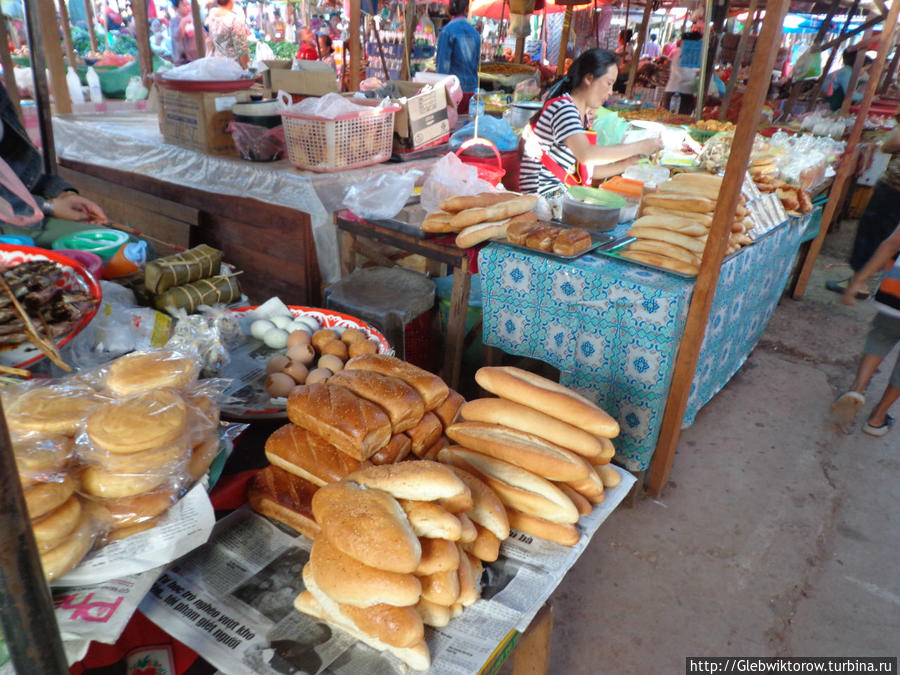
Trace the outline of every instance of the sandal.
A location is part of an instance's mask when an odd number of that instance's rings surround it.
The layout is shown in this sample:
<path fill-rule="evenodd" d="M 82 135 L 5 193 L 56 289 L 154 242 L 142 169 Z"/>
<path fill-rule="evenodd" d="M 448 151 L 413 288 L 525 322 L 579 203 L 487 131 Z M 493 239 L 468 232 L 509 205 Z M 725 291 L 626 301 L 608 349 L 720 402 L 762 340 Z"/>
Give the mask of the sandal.
<path fill-rule="evenodd" d="M 886 415 L 884 424 L 876 427 L 868 423 L 862 428 L 863 432 L 869 435 L 877 437 L 885 436 L 891 429 L 895 423 L 895 419 L 891 415 Z"/>
<path fill-rule="evenodd" d="M 865 397 L 860 393 L 853 391 L 847 391 L 831 404 L 831 412 L 834 417 L 843 422 L 850 422 L 865 404 Z"/>
<path fill-rule="evenodd" d="M 841 281 L 831 280 L 826 281 L 825 287 L 828 290 L 842 295 L 847 289 L 851 280 L 849 278 Z M 856 299 L 860 300 L 864 300 L 869 298 L 872 292 L 865 290 L 856 293 Z"/>

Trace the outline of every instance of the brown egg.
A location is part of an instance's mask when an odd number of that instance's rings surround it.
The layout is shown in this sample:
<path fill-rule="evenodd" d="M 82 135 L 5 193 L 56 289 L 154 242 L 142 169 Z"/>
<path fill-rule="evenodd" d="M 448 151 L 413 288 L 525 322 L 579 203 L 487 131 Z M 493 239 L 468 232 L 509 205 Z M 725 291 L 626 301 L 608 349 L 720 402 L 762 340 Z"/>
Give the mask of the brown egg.
<path fill-rule="evenodd" d="M 309 385 L 324 382 L 334 374 L 330 369 L 320 367 L 309 372 L 305 384 Z"/>
<path fill-rule="evenodd" d="M 267 375 L 276 372 L 282 372 L 291 363 L 291 359 L 287 356 L 283 354 L 275 355 L 267 362 L 266 371 Z"/>
<path fill-rule="evenodd" d="M 296 330 L 288 334 L 287 343 L 287 347 L 290 348 L 299 345 L 310 344 L 311 340 L 311 336 L 307 331 L 301 330 Z"/>
<path fill-rule="evenodd" d="M 349 357 L 348 346 L 343 342 L 338 340 L 334 340 L 325 344 L 321 350 L 323 357 L 324 355 L 333 354 L 345 362 Z"/>
<path fill-rule="evenodd" d="M 291 391 L 296 385 L 296 383 L 291 376 L 281 372 L 270 373 L 266 379 L 265 386 L 267 392 L 272 398 L 287 397 Z"/>
<path fill-rule="evenodd" d="M 343 369 L 344 362 L 338 357 L 332 354 L 328 354 L 321 356 L 317 363 L 318 368 L 325 368 L 329 370 L 333 373 L 335 373 Z"/>
<path fill-rule="evenodd" d="M 351 358 L 362 355 L 369 354 L 376 354 L 378 350 L 378 346 L 374 341 L 368 340 L 354 343 L 349 346 L 349 355 Z"/>
<path fill-rule="evenodd" d="M 304 365 L 308 365 L 314 361 L 316 357 L 315 349 L 309 344 L 299 344 L 288 348 L 286 355 L 292 363 L 299 363 Z"/>
<path fill-rule="evenodd" d="M 322 329 L 317 331 L 312 335 L 311 342 L 314 347 L 321 353 L 323 346 L 329 342 L 338 340 L 338 336 L 335 332 L 329 329 Z"/>
<path fill-rule="evenodd" d="M 285 368 L 283 372 L 287 374 L 298 384 L 305 384 L 308 374 L 307 366 L 299 362 L 291 362 L 288 367 Z"/>
<path fill-rule="evenodd" d="M 341 340 L 348 346 L 358 342 L 368 340 L 366 333 L 362 330 L 357 328 L 347 328 L 341 336 Z"/>

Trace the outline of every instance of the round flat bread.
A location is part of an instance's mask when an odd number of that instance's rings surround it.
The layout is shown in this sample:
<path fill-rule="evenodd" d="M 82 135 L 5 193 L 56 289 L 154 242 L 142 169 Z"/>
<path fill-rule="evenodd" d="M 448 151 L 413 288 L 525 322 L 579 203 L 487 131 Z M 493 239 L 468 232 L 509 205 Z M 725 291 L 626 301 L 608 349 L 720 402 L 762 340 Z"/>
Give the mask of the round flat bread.
<path fill-rule="evenodd" d="M 118 359 L 111 364 L 106 380 L 107 387 L 115 394 L 124 395 L 166 387 L 180 389 L 194 382 L 198 376 L 198 368 L 193 358 L 171 350 L 157 350 L 144 352 L 134 352 Z"/>
<path fill-rule="evenodd" d="M 56 384 L 34 387 L 16 398 L 5 410 L 7 420 L 10 428 L 14 430 L 34 431 L 72 436 L 76 434 L 90 411 L 105 399 L 89 388 Z"/>
<path fill-rule="evenodd" d="M 51 581 L 60 577 L 73 568 L 81 561 L 91 548 L 94 538 L 94 532 L 91 519 L 85 511 L 81 517 L 74 531 L 59 545 L 47 551 L 40 554 L 41 560 L 46 578 Z"/>
<path fill-rule="evenodd" d="M 163 389 L 141 393 L 119 401 L 107 403 L 97 407 L 88 418 L 86 426 L 89 437 L 98 447 L 113 453 L 134 453 L 173 444 L 185 431 L 187 416 L 186 404 L 175 391 Z"/>
<path fill-rule="evenodd" d="M 58 508 L 72 496 L 75 486 L 74 481 L 67 475 L 62 481 L 58 482 L 39 483 L 25 490 L 24 494 L 27 508 L 29 515 L 33 520 L 45 515 Z"/>
<path fill-rule="evenodd" d="M 81 503 L 77 496 L 73 495 L 58 508 L 32 523 L 33 530 L 38 548 L 41 553 L 49 550 L 61 544 L 66 537 L 72 532 L 79 523 L 82 513 Z"/>

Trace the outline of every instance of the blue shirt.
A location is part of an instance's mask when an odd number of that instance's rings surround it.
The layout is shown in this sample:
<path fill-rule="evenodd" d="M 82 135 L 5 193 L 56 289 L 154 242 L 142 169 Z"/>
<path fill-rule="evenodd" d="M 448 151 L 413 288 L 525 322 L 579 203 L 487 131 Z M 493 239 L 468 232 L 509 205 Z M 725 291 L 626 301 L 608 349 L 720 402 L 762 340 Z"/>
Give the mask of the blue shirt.
<path fill-rule="evenodd" d="M 440 29 L 439 34 L 436 57 L 436 72 L 455 75 L 459 78 L 463 92 L 474 92 L 478 85 L 477 73 L 480 62 L 480 53 L 481 37 L 477 30 L 469 23 L 465 17 L 457 17 Z"/>

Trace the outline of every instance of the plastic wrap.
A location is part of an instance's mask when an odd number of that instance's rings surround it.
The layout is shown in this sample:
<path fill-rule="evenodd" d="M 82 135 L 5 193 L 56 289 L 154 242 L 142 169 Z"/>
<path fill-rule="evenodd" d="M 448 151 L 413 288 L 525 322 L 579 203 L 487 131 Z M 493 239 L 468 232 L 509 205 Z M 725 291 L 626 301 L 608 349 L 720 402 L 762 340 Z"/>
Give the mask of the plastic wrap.
<path fill-rule="evenodd" d="M 210 81 L 232 81 L 241 79 L 244 71 L 235 59 L 217 56 L 201 58 L 170 70 L 164 73 L 163 78 L 173 80 Z"/>
<path fill-rule="evenodd" d="M 286 151 L 283 125 L 279 125 L 271 129 L 253 124 L 231 121 L 226 130 L 231 134 L 239 154 L 244 159 L 252 161 L 274 161 L 283 157 Z"/>
<path fill-rule="evenodd" d="M 176 320 L 174 331 L 166 347 L 178 350 L 188 349 L 198 352 L 200 369 L 203 376 L 208 377 L 218 374 L 230 361 L 227 343 L 232 342 L 241 334 L 237 320 L 231 312 L 225 311 L 223 306 L 215 307 L 201 306 L 199 314 L 188 314 L 183 310 L 176 310 L 172 313 Z"/>
<path fill-rule="evenodd" d="M 394 217 L 404 206 L 412 194 L 417 181 L 423 176 L 423 172 L 418 170 L 411 170 L 402 174 L 390 173 L 381 174 L 373 177 L 366 181 L 351 185 L 346 194 L 344 200 L 347 207 L 356 215 L 365 219 L 388 219 Z"/>
<path fill-rule="evenodd" d="M 21 482 L 24 488 L 43 482 L 61 482 L 68 473 L 68 466 L 74 455 L 74 443 L 71 437 L 60 435 L 51 435 L 38 432 L 12 431 L 10 435 L 15 459 Z"/>
<path fill-rule="evenodd" d="M 440 202 L 451 197 L 458 196 L 473 195 L 486 192 L 496 192 L 497 190 L 493 185 L 479 178 L 477 170 L 474 166 L 465 164 L 454 153 L 450 153 L 441 158 L 431 171 L 423 184 L 420 199 L 421 206 L 428 213 L 439 210 Z"/>
<path fill-rule="evenodd" d="M 350 115 L 372 111 L 372 106 L 358 104 L 347 98 L 335 93 L 328 93 L 321 97 L 314 97 L 306 98 L 297 103 L 290 103 L 291 97 L 283 91 L 278 91 L 279 111 L 296 114 L 313 116 L 328 119 L 335 119 L 344 115 Z M 378 106 L 390 105 L 390 99 L 384 99 Z"/>

